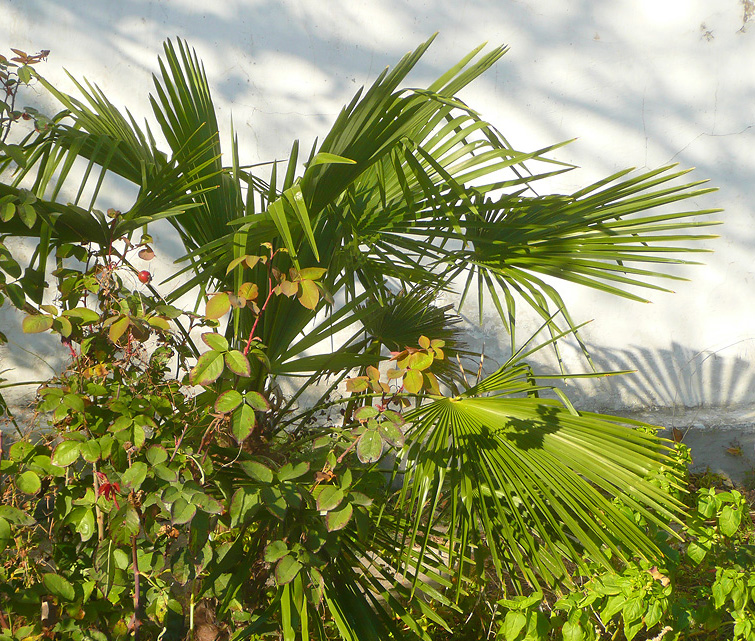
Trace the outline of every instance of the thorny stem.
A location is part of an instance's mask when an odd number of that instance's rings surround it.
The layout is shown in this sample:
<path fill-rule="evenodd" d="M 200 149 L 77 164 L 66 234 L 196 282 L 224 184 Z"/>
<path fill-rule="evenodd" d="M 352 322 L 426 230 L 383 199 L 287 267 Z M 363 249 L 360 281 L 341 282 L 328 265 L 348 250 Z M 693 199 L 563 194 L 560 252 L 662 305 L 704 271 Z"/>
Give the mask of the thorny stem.
<path fill-rule="evenodd" d="M 275 254 L 271 249 L 270 254 L 270 258 L 268 262 L 268 293 L 266 299 L 257 316 L 254 322 L 245 347 L 243 352 L 245 356 L 248 354 L 256 329 L 257 325 L 273 294 L 272 275 L 272 260 Z"/>

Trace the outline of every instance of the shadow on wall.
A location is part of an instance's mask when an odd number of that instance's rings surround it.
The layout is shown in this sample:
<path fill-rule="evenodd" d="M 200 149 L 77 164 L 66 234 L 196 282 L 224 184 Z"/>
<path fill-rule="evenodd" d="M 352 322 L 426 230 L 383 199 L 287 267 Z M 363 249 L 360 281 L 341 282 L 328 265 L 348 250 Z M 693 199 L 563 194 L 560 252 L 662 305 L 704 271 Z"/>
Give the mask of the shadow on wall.
<path fill-rule="evenodd" d="M 720 414 L 719 425 L 728 422 L 755 422 L 752 401 L 755 396 L 755 377 L 752 360 L 746 356 L 755 346 L 755 338 L 743 340 L 716 351 L 710 350 L 697 351 L 674 342 L 670 349 L 654 350 L 641 347 L 632 347 L 628 349 L 609 349 L 593 346 L 589 347 L 596 369 L 604 371 L 637 370 L 632 374 L 594 379 L 588 384 L 570 392 L 579 407 L 594 405 L 597 396 L 602 411 L 657 410 L 679 416 L 692 414 L 687 420 L 693 420 L 695 412 L 711 410 Z M 739 355 L 729 355 L 735 348 L 739 348 Z"/>

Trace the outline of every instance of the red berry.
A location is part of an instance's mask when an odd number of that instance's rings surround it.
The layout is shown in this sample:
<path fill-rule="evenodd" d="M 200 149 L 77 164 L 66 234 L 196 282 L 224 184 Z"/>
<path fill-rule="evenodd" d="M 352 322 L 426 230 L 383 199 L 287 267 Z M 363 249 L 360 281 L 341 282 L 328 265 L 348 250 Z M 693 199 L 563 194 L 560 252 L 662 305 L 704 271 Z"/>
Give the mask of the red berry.
<path fill-rule="evenodd" d="M 141 282 L 145 284 L 149 283 L 151 280 L 151 275 L 148 271 L 144 270 L 138 273 L 138 277 Z"/>

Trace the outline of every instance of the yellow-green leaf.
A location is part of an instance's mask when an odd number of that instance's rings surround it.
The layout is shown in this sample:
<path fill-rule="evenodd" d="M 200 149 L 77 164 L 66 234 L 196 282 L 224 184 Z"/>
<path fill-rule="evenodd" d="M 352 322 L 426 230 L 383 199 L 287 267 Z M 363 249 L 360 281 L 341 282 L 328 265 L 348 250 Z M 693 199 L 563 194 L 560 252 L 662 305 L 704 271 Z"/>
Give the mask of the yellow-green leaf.
<path fill-rule="evenodd" d="M 190 373 L 190 382 L 194 385 L 201 385 L 206 386 L 211 384 L 219 378 L 224 368 L 223 354 L 215 351 L 208 351 L 201 355 L 197 363 Z"/>
<path fill-rule="evenodd" d="M 24 318 L 22 322 L 22 329 L 24 333 L 40 333 L 49 330 L 53 324 L 53 317 L 46 315 L 29 315 Z"/>
<path fill-rule="evenodd" d="M 209 319 L 218 319 L 225 315 L 230 310 L 231 306 L 230 298 L 227 293 L 222 292 L 217 294 L 216 294 L 207 302 L 205 316 Z"/>

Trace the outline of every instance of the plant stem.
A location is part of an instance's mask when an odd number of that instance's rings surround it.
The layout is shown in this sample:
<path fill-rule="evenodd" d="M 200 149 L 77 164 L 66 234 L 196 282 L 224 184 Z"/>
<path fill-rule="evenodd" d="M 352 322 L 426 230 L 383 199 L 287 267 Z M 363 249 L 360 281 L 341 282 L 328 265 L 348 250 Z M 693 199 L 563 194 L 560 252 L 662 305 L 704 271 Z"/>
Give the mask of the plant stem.
<path fill-rule="evenodd" d="M 139 616 L 140 600 L 140 579 L 138 567 L 136 536 L 132 536 L 132 560 L 134 575 L 134 584 L 135 584 L 133 601 L 134 605 L 134 641 L 139 641 L 139 636 L 140 620 Z"/>

